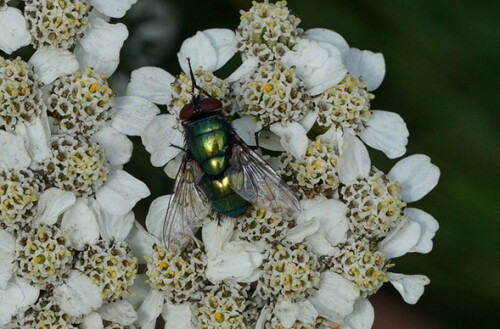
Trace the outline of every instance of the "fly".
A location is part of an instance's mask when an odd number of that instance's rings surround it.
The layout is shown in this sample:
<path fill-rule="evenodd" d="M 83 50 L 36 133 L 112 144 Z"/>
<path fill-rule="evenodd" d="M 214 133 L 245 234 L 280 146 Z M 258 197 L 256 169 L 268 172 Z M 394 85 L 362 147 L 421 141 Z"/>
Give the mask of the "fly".
<path fill-rule="evenodd" d="M 260 207 L 275 208 L 296 214 L 299 210 L 299 202 L 295 195 L 272 168 L 263 160 L 261 156 L 243 142 L 221 112 L 222 106 L 221 101 L 211 96 L 196 84 L 195 78 L 188 58 L 193 89 L 192 101 L 183 107 L 178 116 L 184 129 L 185 145 L 185 153 L 176 178 L 173 195 L 170 199 L 163 228 L 163 241 L 168 248 L 181 248 L 185 242 L 193 236 L 193 230 L 201 225 L 211 209 L 215 210 L 221 217 L 240 217 L 254 204 Z"/>

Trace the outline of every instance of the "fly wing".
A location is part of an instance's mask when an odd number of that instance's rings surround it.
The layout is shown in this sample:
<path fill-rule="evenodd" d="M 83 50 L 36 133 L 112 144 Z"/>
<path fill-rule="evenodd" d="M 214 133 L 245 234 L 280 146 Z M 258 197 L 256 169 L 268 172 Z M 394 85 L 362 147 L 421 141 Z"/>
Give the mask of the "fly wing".
<path fill-rule="evenodd" d="M 243 198 L 260 207 L 266 207 L 274 209 L 276 211 L 284 211 L 291 216 L 298 214 L 300 211 L 300 206 L 297 198 L 285 182 L 281 180 L 280 176 L 263 160 L 261 156 L 236 137 L 236 141 L 232 149 L 232 153 L 230 161 L 230 166 L 226 172 L 232 189 Z"/>
<path fill-rule="evenodd" d="M 185 155 L 177 176 L 174 188 L 174 193 L 171 197 L 169 202 L 163 227 L 163 239 L 165 246 L 169 249 L 179 251 L 190 241 L 193 236 L 193 230 L 201 226 L 202 222 L 207 216 L 209 209 L 209 205 L 203 192 L 198 188 L 197 184 L 203 173 L 196 162 L 190 159 Z"/>

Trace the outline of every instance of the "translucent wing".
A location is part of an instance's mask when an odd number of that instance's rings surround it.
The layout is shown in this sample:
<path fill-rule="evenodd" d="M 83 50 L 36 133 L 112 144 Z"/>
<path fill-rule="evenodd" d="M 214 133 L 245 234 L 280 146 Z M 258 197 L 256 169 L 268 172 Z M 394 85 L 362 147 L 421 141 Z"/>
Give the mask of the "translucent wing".
<path fill-rule="evenodd" d="M 235 136 L 236 140 L 232 149 L 232 153 L 230 161 L 230 165 L 226 173 L 229 179 L 232 189 L 242 197 L 259 207 L 265 207 L 274 209 L 276 211 L 285 211 L 288 215 L 293 216 L 300 212 L 300 206 L 297 198 L 287 185 L 280 177 L 262 158 L 262 157 Z"/>
<path fill-rule="evenodd" d="M 208 203 L 204 194 L 196 185 L 203 174 L 196 161 L 189 159 L 186 154 L 178 172 L 174 188 L 174 193 L 171 197 L 169 202 L 163 227 L 163 240 L 166 247 L 172 250 L 181 250 L 190 240 L 193 236 L 193 230 L 199 227 L 207 216 L 209 209 Z"/>

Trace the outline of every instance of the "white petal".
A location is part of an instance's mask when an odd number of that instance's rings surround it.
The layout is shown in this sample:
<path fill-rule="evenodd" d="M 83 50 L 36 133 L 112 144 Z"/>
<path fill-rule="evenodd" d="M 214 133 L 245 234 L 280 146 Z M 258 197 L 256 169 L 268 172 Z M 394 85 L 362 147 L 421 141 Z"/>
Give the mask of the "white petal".
<path fill-rule="evenodd" d="M 322 272 L 320 282 L 318 288 L 309 299 L 318 312 L 319 316 L 321 316 L 332 322 L 341 323 L 346 315 L 351 314 L 355 302 L 359 296 L 359 289 L 356 288 L 355 284 L 335 273 L 331 272 Z"/>
<path fill-rule="evenodd" d="M 298 306 L 294 303 L 286 299 L 282 298 L 276 304 L 273 312 L 279 320 L 281 324 L 284 328 L 291 328 L 295 322 L 297 318 L 299 310 Z"/>
<path fill-rule="evenodd" d="M 137 318 L 137 314 L 132 305 L 128 301 L 124 300 L 120 300 L 115 302 L 104 304 L 102 306 L 97 312 L 101 315 L 102 319 L 109 321 L 117 323 L 123 326 L 131 325 Z"/>
<path fill-rule="evenodd" d="M 8 282 L 6 289 L 0 289 L 0 299 L 2 302 L 2 307 L 0 307 L 0 325 L 6 324 L 10 321 L 12 316 L 16 314 L 19 310 L 35 303 L 39 295 L 39 289 L 32 286 L 21 279 L 14 276 L 11 281 Z"/>
<path fill-rule="evenodd" d="M 131 76 L 131 80 L 127 88 L 126 94 L 132 96 L 137 96 L 142 97 L 154 103 L 164 105 L 168 104 L 171 100 L 171 83 L 173 83 L 175 79 L 171 74 L 157 67 L 142 67 L 132 72 Z"/>
<path fill-rule="evenodd" d="M 180 50 L 177 56 L 182 69 L 186 74 L 190 72 L 186 58 L 190 59 L 193 70 L 195 70 L 201 67 L 205 71 L 215 71 L 224 65 L 237 51 L 237 44 L 234 32 L 228 29 L 208 29 L 210 30 L 200 31 L 194 36 L 185 40 L 182 45 Z"/>
<path fill-rule="evenodd" d="M 138 309 L 140 306 L 146 299 L 151 289 L 151 285 L 147 282 L 150 278 L 145 274 L 137 274 L 136 278 L 133 285 L 129 287 L 132 294 L 127 296 L 125 299 L 133 305 L 134 309 Z"/>
<path fill-rule="evenodd" d="M 380 53 L 376 53 L 366 50 L 360 50 L 355 48 L 351 48 L 347 57 L 347 68 L 350 74 L 358 78 L 361 77 L 363 78 L 368 91 L 372 91 L 378 88 L 384 79 L 386 70 L 384 56 Z"/>
<path fill-rule="evenodd" d="M 217 221 L 210 221 L 203 225 L 202 235 L 203 241 L 205 245 L 205 249 L 207 253 L 216 253 L 222 250 L 225 246 L 230 240 L 234 230 L 234 220 L 228 219 L 224 219 L 219 222 Z"/>
<path fill-rule="evenodd" d="M 342 55 L 338 49 L 330 44 L 322 42 L 317 42 L 313 40 L 301 39 L 292 51 L 287 52 L 282 58 L 282 62 L 289 67 L 295 66 L 298 77 L 304 82 L 309 94 L 313 96 L 317 95 L 334 86 L 340 82 L 345 76 L 347 71 L 343 64 Z"/>
<path fill-rule="evenodd" d="M 19 136 L 0 130 L 0 170 L 24 169 L 28 167 L 31 163 L 31 159 L 26 149 L 23 137 Z"/>
<path fill-rule="evenodd" d="M 303 223 L 299 224 L 288 231 L 284 240 L 290 242 L 294 243 L 298 243 L 303 242 L 305 238 L 310 236 L 317 232 L 320 227 L 319 221 L 315 218 L 310 220 Z"/>
<path fill-rule="evenodd" d="M 297 158 L 300 158 L 305 155 L 307 148 L 308 142 L 307 133 L 303 127 L 297 122 L 294 122 L 287 125 L 286 126 L 280 123 L 275 123 L 270 126 L 270 130 L 281 138 L 280 142 L 285 151 L 291 154 Z"/>
<path fill-rule="evenodd" d="M 95 197 L 104 210 L 113 215 L 124 215 L 130 211 L 140 199 L 147 197 L 150 193 L 148 187 L 141 181 L 135 178 L 123 170 L 117 170 L 111 172 L 108 176 L 108 180 L 97 192 Z"/>
<path fill-rule="evenodd" d="M 353 312 L 345 318 L 344 323 L 351 329 L 371 329 L 374 321 L 375 315 L 373 307 L 367 299 L 363 298 L 364 299 L 360 299 L 355 303 Z"/>
<path fill-rule="evenodd" d="M 28 142 L 28 151 L 33 161 L 38 162 L 43 162 L 51 156 L 50 141 L 49 143 L 50 135 L 50 129 L 47 117 L 45 113 L 41 117 L 37 117 L 33 124 L 28 125 L 20 124 L 16 125 L 16 133 L 20 132 L 25 138 Z"/>
<path fill-rule="evenodd" d="M 66 49 L 44 48 L 39 48 L 32 56 L 28 62 L 33 66 L 34 72 L 38 75 L 38 79 L 45 84 L 49 84 L 61 76 L 68 75 L 78 70 L 79 65 L 75 55 Z"/>
<path fill-rule="evenodd" d="M 115 18 L 120 18 L 124 16 L 127 11 L 131 8 L 131 6 L 137 2 L 137 0 L 89 0 L 90 4 L 97 10 L 107 16 Z"/>
<path fill-rule="evenodd" d="M 162 313 L 164 319 L 166 324 L 167 324 L 166 328 L 171 329 L 169 328 L 176 329 L 192 329 L 191 322 L 191 312 L 190 308 L 189 303 L 184 303 L 182 304 L 165 304 Z"/>
<path fill-rule="evenodd" d="M 104 328 L 103 324 L 102 319 L 98 313 L 94 312 L 93 312 L 89 314 L 85 316 L 84 315 L 83 321 L 79 324 L 78 328 L 83 329 L 102 329 Z"/>
<path fill-rule="evenodd" d="M 119 131 L 127 135 L 136 136 L 140 135 L 144 130 L 160 112 L 159 108 L 152 102 L 144 98 L 136 96 L 124 96 L 115 98 L 116 113 L 113 118 L 111 125 Z"/>
<path fill-rule="evenodd" d="M 406 303 L 410 304 L 414 304 L 417 302 L 424 292 L 424 286 L 430 283 L 429 278 L 423 275 L 408 275 L 388 272 L 387 275 L 391 283 L 401 295 Z"/>
<path fill-rule="evenodd" d="M 300 123 L 305 130 L 306 131 L 308 132 L 313 126 L 315 123 L 317 119 L 318 115 L 315 111 L 310 110 L 308 111 L 307 111 L 305 115 L 300 121 Z"/>
<path fill-rule="evenodd" d="M 102 302 L 100 295 L 100 288 L 89 278 L 87 276 L 76 270 L 72 270 L 66 282 L 55 287 L 53 291 L 54 297 L 61 310 L 70 315 L 76 317 L 88 314 L 101 306 Z"/>
<path fill-rule="evenodd" d="M 264 329 L 267 321 L 272 310 L 269 304 L 266 304 L 261 310 L 261 312 L 257 320 L 255 327 L 255 329 Z"/>
<path fill-rule="evenodd" d="M 318 137 L 322 142 L 327 143 L 334 142 L 338 144 L 336 148 L 341 149 L 342 148 L 344 143 L 344 139 L 346 139 L 346 133 L 344 133 L 343 129 L 332 126 L 324 133 L 318 136 Z"/>
<path fill-rule="evenodd" d="M 348 55 L 350 48 L 348 44 L 344 38 L 338 33 L 334 31 L 322 28 L 314 28 L 307 30 L 304 34 L 304 38 L 311 40 L 313 40 L 330 44 L 336 47 L 341 53 L 344 58 Z"/>
<path fill-rule="evenodd" d="M 351 185 L 356 183 L 360 179 L 367 177 L 371 168 L 371 161 L 367 150 L 363 143 L 358 138 L 348 135 L 343 145 L 343 153 L 338 162 L 338 170 L 339 180 L 346 185 Z"/>
<path fill-rule="evenodd" d="M 430 162 L 430 158 L 425 155 L 417 154 L 405 158 L 396 163 L 387 176 L 390 180 L 398 181 L 401 187 L 401 196 L 403 201 L 408 202 L 413 202 L 420 199 L 436 186 L 440 176 L 440 172 L 439 168 Z"/>
<path fill-rule="evenodd" d="M 38 203 L 38 211 L 34 223 L 39 224 L 54 225 L 57 221 L 59 216 L 65 211 L 75 204 L 76 200 L 75 195 L 71 192 L 65 191 L 61 189 L 55 188 L 49 188 L 43 192 L 40 196 Z"/>
<path fill-rule="evenodd" d="M 163 227 L 170 198 L 173 195 L 165 195 L 157 198 L 151 203 L 145 222 L 148 232 L 153 235 L 160 240 L 162 239 L 163 231 Z"/>
<path fill-rule="evenodd" d="M 164 167 L 164 171 L 169 178 L 174 179 L 176 178 L 184 158 L 184 152 L 179 152 L 179 154 L 167 163 L 168 164 Z"/>
<path fill-rule="evenodd" d="M 221 67 L 228 61 L 232 58 L 237 51 L 237 42 L 235 33 L 231 29 L 214 28 L 212 29 L 208 29 L 202 32 L 211 40 L 212 45 L 216 51 L 217 55 L 217 62 L 215 70 Z"/>
<path fill-rule="evenodd" d="M 334 246 L 343 241 L 344 241 L 347 236 L 348 226 L 348 221 L 346 216 L 347 210 L 347 206 L 343 203 L 341 201 L 328 199 L 315 202 L 312 207 L 308 206 L 299 217 L 308 220 L 315 219 L 319 221 L 321 229 L 318 233 L 324 236 L 330 244 Z"/>
<path fill-rule="evenodd" d="M 86 204 L 83 199 L 79 198 L 74 205 L 65 212 L 61 221 L 61 228 L 67 235 L 75 249 L 81 251 L 86 244 L 91 245 L 97 242 L 99 238 L 99 227 L 94 213 Z"/>
<path fill-rule="evenodd" d="M 262 130 L 259 134 L 258 138 L 259 140 L 259 147 L 270 150 L 275 151 L 281 152 L 285 151 L 285 150 L 281 144 L 281 138 L 277 135 L 267 130 Z"/>
<path fill-rule="evenodd" d="M 132 156 L 133 146 L 132 142 L 122 133 L 110 126 L 106 126 L 101 128 L 98 132 L 94 134 L 93 139 L 101 145 L 104 149 L 106 153 L 106 158 L 110 163 L 110 164 L 115 166 L 124 164 L 128 162 Z"/>
<path fill-rule="evenodd" d="M 147 295 L 144 301 L 137 309 L 137 320 L 133 323 L 139 328 L 144 328 L 144 325 L 152 322 L 156 322 L 157 317 L 160 315 L 163 306 L 164 300 L 164 296 L 159 290 L 151 289 Z"/>
<path fill-rule="evenodd" d="M 212 46 L 211 41 L 202 31 L 198 31 L 196 35 L 185 40 L 182 44 L 180 50 L 177 54 L 177 58 L 184 73 L 189 74 L 188 58 L 190 59 L 193 71 L 200 69 L 207 71 L 214 71 L 217 65 L 217 54 L 215 48 Z"/>
<path fill-rule="evenodd" d="M 20 278 L 13 277 L 11 281 L 11 283 L 15 284 L 20 289 L 21 293 L 21 300 L 18 301 L 18 306 L 22 308 L 25 307 L 32 305 L 38 299 L 40 290 L 29 283 Z M 1 301 L 5 300 L 2 298 L 0 298 Z"/>
<path fill-rule="evenodd" d="M 410 252 L 427 253 L 431 251 L 433 247 L 432 239 L 439 228 L 439 224 L 435 218 L 427 213 L 419 209 L 413 208 L 405 208 L 404 211 L 405 216 L 409 217 L 412 221 L 418 223 L 421 230 L 420 237 L 416 245 L 409 250 Z"/>
<path fill-rule="evenodd" d="M 134 212 L 130 211 L 124 215 L 113 215 L 101 210 L 99 213 L 99 230 L 101 234 L 102 238 L 108 241 L 124 241 L 130 232 L 134 223 L 135 219 Z"/>
<path fill-rule="evenodd" d="M 318 313 L 310 301 L 306 300 L 302 301 L 296 302 L 297 306 L 298 306 L 299 312 L 296 319 L 306 324 L 314 324 L 318 316 Z"/>
<path fill-rule="evenodd" d="M 182 133 L 173 127 L 178 123 L 174 115 L 164 114 L 156 117 L 144 131 L 142 135 L 142 142 L 147 150 L 151 155 L 151 163 L 155 166 L 159 167 L 164 165 L 180 153 L 180 149 L 178 148 L 184 146 L 184 137 Z"/>
<path fill-rule="evenodd" d="M 10 55 L 14 51 L 31 43 L 31 36 L 26 27 L 26 22 L 22 13 L 18 8 L 8 7 L 4 9 L 0 9 L 0 31 L 3 31 L 0 34 L 0 50 L 1 50 Z"/>
<path fill-rule="evenodd" d="M 370 119 L 366 122 L 365 127 L 359 134 L 359 137 L 368 145 L 385 153 L 391 159 L 402 156 L 406 151 L 406 146 L 408 142 L 409 132 L 405 123 L 399 114 L 377 110 L 373 110 Z"/>
<path fill-rule="evenodd" d="M 325 236 L 319 233 L 317 233 L 310 236 L 306 239 L 307 243 L 311 246 L 312 250 L 316 255 L 321 256 L 328 255 L 332 255 L 335 251 L 331 243 L 330 243 L 326 240 Z"/>
<path fill-rule="evenodd" d="M 160 244 L 160 240 L 156 239 L 153 235 L 149 234 L 139 223 L 135 222 L 129 234 L 126 239 L 127 244 L 130 246 L 133 254 L 138 260 L 139 263 L 142 264 L 146 263 L 144 256 L 152 257 L 153 245 Z"/>
<path fill-rule="evenodd" d="M 243 61 L 243 62 L 230 76 L 225 79 L 225 81 L 231 84 L 252 74 L 256 69 L 259 64 L 258 59 L 254 57 L 251 57 L 247 59 Z"/>
<path fill-rule="evenodd" d="M 100 18 L 96 18 L 92 25 L 87 30 L 85 34 L 75 48 L 74 52 L 77 57 L 81 67 L 92 67 L 99 72 L 109 76 L 113 74 L 119 62 L 119 56 L 121 48 L 128 35 L 128 31 L 125 25 L 120 23 L 114 24 L 109 24 Z"/>
<path fill-rule="evenodd" d="M 6 289 L 8 281 L 9 281 L 12 275 L 15 263 L 14 262 L 14 254 L 16 247 L 16 242 L 14 237 L 6 231 L 0 228 L 0 289 Z"/>
<path fill-rule="evenodd" d="M 417 243 L 419 239 L 421 231 L 419 225 L 415 222 L 405 219 L 380 242 L 378 246 L 380 252 L 384 253 L 387 258 L 394 258 L 399 257 L 409 252 Z"/>
<path fill-rule="evenodd" d="M 236 119 L 231 122 L 231 125 L 237 134 L 247 145 L 252 146 L 256 145 L 255 137 L 255 133 L 262 129 L 262 124 L 256 117 L 252 116 L 243 116 L 243 117 Z"/>
<path fill-rule="evenodd" d="M 262 262 L 262 256 L 256 245 L 241 241 L 228 242 L 224 247 L 224 249 L 217 252 L 211 252 L 207 251 L 207 265 L 205 271 L 206 277 L 213 283 L 221 282 L 225 280 L 234 280 L 239 282 L 251 282 L 255 281 L 255 272 Z"/>

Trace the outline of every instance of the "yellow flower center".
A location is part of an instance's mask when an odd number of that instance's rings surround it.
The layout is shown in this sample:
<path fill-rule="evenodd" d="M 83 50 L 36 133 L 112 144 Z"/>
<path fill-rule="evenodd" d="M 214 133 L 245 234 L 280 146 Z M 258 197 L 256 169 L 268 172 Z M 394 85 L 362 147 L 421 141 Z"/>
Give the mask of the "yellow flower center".
<path fill-rule="evenodd" d="M 263 86 L 263 91 L 267 93 L 271 92 L 274 88 L 273 85 L 269 84 L 267 84 Z"/>
<path fill-rule="evenodd" d="M 43 264 L 45 262 L 46 258 L 45 256 L 41 255 L 37 256 L 33 259 L 33 263 L 34 262 L 38 264 Z"/>
<path fill-rule="evenodd" d="M 217 311 L 214 315 L 214 318 L 217 323 L 222 323 L 224 321 L 224 317 L 222 313 L 218 312 Z"/>

